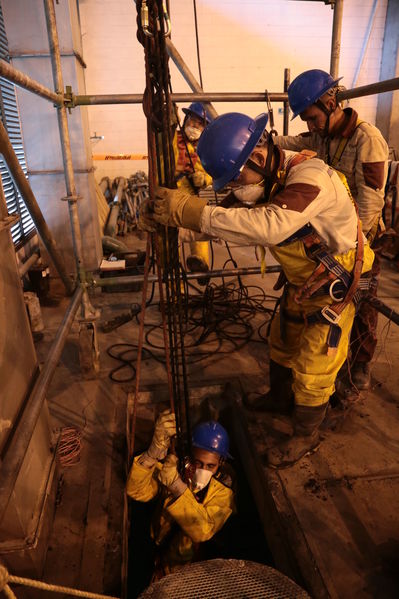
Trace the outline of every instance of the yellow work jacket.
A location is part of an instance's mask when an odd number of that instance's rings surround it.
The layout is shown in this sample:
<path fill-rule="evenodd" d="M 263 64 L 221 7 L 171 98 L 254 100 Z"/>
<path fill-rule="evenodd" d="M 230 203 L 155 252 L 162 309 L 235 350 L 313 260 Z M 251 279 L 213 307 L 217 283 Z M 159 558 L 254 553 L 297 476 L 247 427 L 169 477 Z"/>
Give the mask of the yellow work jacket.
<path fill-rule="evenodd" d="M 175 161 L 175 176 L 177 187 L 192 195 L 196 195 L 196 191 L 191 184 L 188 175 L 192 174 L 195 171 L 204 173 L 205 177 L 206 186 L 211 185 L 212 179 L 205 171 L 197 154 L 196 147 L 191 142 L 186 139 L 186 144 L 181 131 L 176 131 L 173 140 L 173 146 Z"/>
<path fill-rule="evenodd" d="M 159 495 L 160 505 L 156 520 L 152 525 L 152 535 L 156 544 L 160 547 L 167 540 L 166 556 L 170 566 L 189 562 L 194 556 L 195 544 L 209 540 L 220 530 L 233 511 L 234 507 L 234 495 L 232 489 L 213 476 L 210 481 L 205 497 L 201 504 L 188 487 L 178 498 L 173 497 L 164 486 L 158 482 L 158 475 L 163 466 L 159 461 L 151 468 L 146 468 L 140 464 L 138 455 L 134 460 L 127 482 L 127 494 L 133 499 L 138 501 L 147 502 Z M 174 524 L 178 525 L 173 532 Z"/>

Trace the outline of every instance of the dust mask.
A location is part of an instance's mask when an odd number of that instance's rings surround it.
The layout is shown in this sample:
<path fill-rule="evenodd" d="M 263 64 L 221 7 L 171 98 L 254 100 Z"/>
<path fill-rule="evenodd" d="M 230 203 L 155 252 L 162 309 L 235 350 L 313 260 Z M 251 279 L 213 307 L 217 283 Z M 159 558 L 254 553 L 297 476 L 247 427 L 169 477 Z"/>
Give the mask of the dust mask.
<path fill-rule="evenodd" d="M 190 141 L 197 141 L 201 135 L 202 131 L 202 130 L 192 126 L 188 125 L 184 127 L 184 131 L 187 137 Z"/>
<path fill-rule="evenodd" d="M 202 469 L 196 469 L 194 474 L 190 482 L 190 488 L 193 493 L 197 493 L 203 489 L 207 486 L 212 476 L 212 472 L 208 470 Z"/>
<path fill-rule="evenodd" d="M 259 183 L 255 184 L 243 185 L 232 190 L 236 198 L 241 202 L 247 205 L 251 206 L 255 205 L 258 200 L 262 197 L 264 193 L 263 180 Z"/>

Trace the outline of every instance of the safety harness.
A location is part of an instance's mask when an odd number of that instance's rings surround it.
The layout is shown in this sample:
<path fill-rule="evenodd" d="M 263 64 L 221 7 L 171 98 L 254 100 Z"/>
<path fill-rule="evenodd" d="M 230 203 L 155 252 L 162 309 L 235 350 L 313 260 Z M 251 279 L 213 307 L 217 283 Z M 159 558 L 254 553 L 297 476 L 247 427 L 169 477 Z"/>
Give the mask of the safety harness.
<path fill-rule="evenodd" d="M 281 316 L 287 320 L 304 321 L 309 325 L 318 323 L 329 324 L 330 328 L 327 344 L 327 354 L 336 351 L 341 337 L 341 330 L 338 323 L 345 308 L 353 301 L 356 305 L 360 300 L 362 292 L 369 288 L 370 280 L 369 276 L 362 277 L 362 272 L 364 253 L 364 241 L 360 221 L 355 203 L 346 184 L 347 190 L 351 198 L 357 213 L 357 243 L 354 267 L 352 272 L 347 271 L 335 258 L 328 247 L 320 238 L 310 223 L 306 225 L 278 245 L 284 246 L 299 240 L 303 243 L 307 256 L 316 263 L 316 267 L 303 285 L 296 289 L 294 298 L 297 303 L 318 295 L 328 295 L 333 299 L 333 303 L 307 315 L 290 317 L 284 310 L 285 293 L 283 292 L 281 303 Z M 290 169 L 304 161 L 315 156 L 315 152 L 305 150 L 295 156 L 289 163 L 286 169 L 278 169 L 276 177 L 279 185 L 284 185 Z M 287 281 L 279 280 L 275 286 L 275 289 L 281 288 Z M 272 191 L 272 198 L 278 191 L 277 185 Z M 335 171 L 331 167 L 328 172 L 331 177 Z M 341 181 L 344 176 L 340 174 Z"/>

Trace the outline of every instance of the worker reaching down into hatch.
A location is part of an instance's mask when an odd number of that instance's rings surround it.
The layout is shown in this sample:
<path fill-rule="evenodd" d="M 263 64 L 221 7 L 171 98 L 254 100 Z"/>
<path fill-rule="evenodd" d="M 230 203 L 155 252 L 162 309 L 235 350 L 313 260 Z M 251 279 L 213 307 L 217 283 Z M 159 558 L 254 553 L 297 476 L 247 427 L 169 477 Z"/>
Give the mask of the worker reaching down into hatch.
<path fill-rule="evenodd" d="M 225 472 L 224 463 L 229 457 L 229 440 L 227 432 L 219 423 L 212 421 L 200 423 L 193 430 L 191 456 L 187 459 L 182 474 L 178 468 L 178 459 L 171 449 L 171 440 L 176 434 L 175 415 L 169 410 L 165 410 L 157 419 L 151 445 L 145 452 L 135 458 L 127 481 L 127 494 L 133 499 L 140 502 L 148 502 L 156 498 L 159 504 L 151 529 L 151 533 L 156 545 L 156 565 L 157 574 L 166 574 L 177 567 L 184 565 L 195 559 L 200 543 L 210 540 L 223 526 L 234 510 L 234 500 L 231 476 Z"/>
<path fill-rule="evenodd" d="M 176 190 L 159 188 L 156 194 L 153 219 L 160 224 L 187 228 L 204 235 L 216 236 L 229 242 L 267 247 L 282 267 L 285 278 L 279 311 L 272 323 L 270 338 L 270 390 L 253 408 L 267 410 L 293 410 L 293 436 L 268 451 L 268 462 L 273 468 L 290 466 L 319 445 L 319 432 L 339 369 L 347 357 L 349 337 L 355 313 L 355 307 L 363 289 L 368 288 L 374 256 L 362 232 L 354 203 L 339 175 L 329 166 L 309 152 L 301 153 L 281 150 L 265 130 L 268 118 L 264 113 L 253 119 L 241 113 L 227 113 L 214 120 L 202 134 L 198 147 L 198 153 L 204 167 L 212 177 L 214 190 L 218 191 L 229 183 L 242 207 L 223 208 L 207 206 L 205 201 Z"/>

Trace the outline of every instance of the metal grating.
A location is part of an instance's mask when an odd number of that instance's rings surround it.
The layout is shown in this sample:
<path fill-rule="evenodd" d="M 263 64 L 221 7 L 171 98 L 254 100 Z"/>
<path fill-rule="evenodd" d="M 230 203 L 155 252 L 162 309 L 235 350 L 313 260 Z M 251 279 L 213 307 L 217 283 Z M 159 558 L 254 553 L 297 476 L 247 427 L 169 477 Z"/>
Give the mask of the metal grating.
<path fill-rule="evenodd" d="M 140 595 L 138 599 L 295 599 L 310 599 L 310 597 L 304 590 L 291 580 L 273 568 L 252 561 L 215 559 L 209 561 L 197 562 L 184 567 L 154 583 Z"/>
<path fill-rule="evenodd" d="M 7 131 L 12 146 L 16 154 L 22 169 L 26 176 L 27 170 L 18 107 L 14 84 L 0 77 L 0 117 Z M 11 229 L 12 238 L 15 244 L 20 243 L 35 229 L 33 221 L 22 198 L 11 177 L 3 157 L 0 157 L 0 170 L 7 207 L 9 214 L 20 214 L 20 219 Z M 8 44 L 5 28 L 1 4 L 0 5 L 0 58 L 8 62 L 10 61 L 9 55 Z"/>

